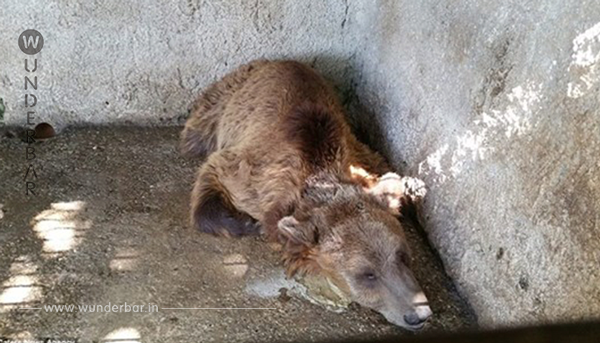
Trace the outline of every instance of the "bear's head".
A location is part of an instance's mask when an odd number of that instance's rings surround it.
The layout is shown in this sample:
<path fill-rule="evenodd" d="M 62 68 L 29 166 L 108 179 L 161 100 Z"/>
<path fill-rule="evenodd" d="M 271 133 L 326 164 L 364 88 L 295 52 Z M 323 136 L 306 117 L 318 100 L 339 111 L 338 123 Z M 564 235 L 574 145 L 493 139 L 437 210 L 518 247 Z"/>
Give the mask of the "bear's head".
<path fill-rule="evenodd" d="M 414 202 L 420 200 L 424 194 L 423 183 L 416 179 L 400 177 L 389 172 L 367 189 L 351 182 L 345 182 L 331 176 L 322 176 L 309 181 L 303 196 L 303 202 L 292 214 L 279 220 L 277 227 L 279 240 L 283 245 L 284 260 L 290 274 L 299 273 L 317 273 L 328 278 L 353 301 L 380 312 L 389 322 L 411 330 L 419 330 L 432 314 L 425 296 L 411 270 L 411 254 L 403 230 L 404 221 L 398 219 L 407 209 L 402 206 L 414 206 Z"/>

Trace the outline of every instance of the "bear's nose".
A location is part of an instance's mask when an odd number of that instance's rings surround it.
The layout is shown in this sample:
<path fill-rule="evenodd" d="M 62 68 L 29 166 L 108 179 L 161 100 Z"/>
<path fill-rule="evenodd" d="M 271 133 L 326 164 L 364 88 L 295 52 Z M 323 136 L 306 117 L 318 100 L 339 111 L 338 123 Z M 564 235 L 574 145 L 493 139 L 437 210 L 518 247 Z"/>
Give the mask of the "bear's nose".
<path fill-rule="evenodd" d="M 404 319 L 408 325 L 419 325 L 426 321 L 432 314 L 431 308 L 427 305 L 423 304 L 424 305 L 419 305 L 414 308 L 414 310 L 404 315 Z"/>

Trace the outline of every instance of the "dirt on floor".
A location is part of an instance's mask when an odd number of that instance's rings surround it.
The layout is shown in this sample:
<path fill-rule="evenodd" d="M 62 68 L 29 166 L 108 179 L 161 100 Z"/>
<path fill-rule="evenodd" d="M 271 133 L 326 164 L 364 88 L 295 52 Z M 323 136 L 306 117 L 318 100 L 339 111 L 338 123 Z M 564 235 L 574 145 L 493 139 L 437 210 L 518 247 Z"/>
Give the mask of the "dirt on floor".
<path fill-rule="evenodd" d="M 201 161 L 182 158 L 177 149 L 179 128 L 93 127 L 66 129 L 54 138 L 32 144 L 29 156 L 33 160 L 27 160 L 27 144 L 3 130 L 0 148 L 0 337 L 33 337 L 78 338 L 80 342 L 152 342 L 156 341 L 251 342 L 314 341 L 355 337 L 377 337 L 390 334 L 413 335 L 388 323 L 379 314 L 355 305 L 339 314 L 304 299 L 295 282 L 285 279 L 276 253 L 258 237 L 235 239 L 219 238 L 193 231 L 187 227 L 188 198 L 195 172 Z M 416 274 L 429 298 L 434 316 L 424 331 L 449 331 L 473 326 L 476 318 L 456 292 L 452 282 L 444 273 L 443 267 L 421 232 L 408 232 L 415 256 Z M 27 180 L 35 182 L 34 195 L 26 195 Z M 61 308 L 52 305 L 75 306 Z"/>

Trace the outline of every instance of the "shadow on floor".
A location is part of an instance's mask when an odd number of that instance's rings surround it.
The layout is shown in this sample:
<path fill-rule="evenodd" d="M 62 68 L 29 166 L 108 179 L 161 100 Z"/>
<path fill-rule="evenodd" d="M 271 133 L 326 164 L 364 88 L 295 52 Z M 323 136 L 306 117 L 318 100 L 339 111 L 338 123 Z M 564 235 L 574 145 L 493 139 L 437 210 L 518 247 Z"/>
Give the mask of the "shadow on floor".
<path fill-rule="evenodd" d="M 356 307 L 339 315 L 297 298 L 247 294 L 247 284 L 281 272 L 277 254 L 269 249 L 259 238 L 225 239 L 201 234 L 187 229 L 188 196 L 196 169 L 200 162 L 180 158 L 177 150 L 178 128 L 90 127 L 67 129 L 54 138 L 35 145 L 37 157 L 32 162 L 37 171 L 36 196 L 25 196 L 23 178 L 29 162 L 25 159 L 25 144 L 14 137 L 0 140 L 0 201 L 3 214 L 0 223 L 0 336 L 21 337 L 76 337 L 83 341 L 124 341 L 186 340 L 202 337 L 202 341 L 312 341 L 358 337 L 376 338 L 391 334 L 410 334 L 385 322 L 381 316 L 369 310 Z M 469 309 L 459 297 L 432 250 L 418 233 L 409 233 L 420 267 L 416 273 L 428 293 L 435 316 L 428 331 L 455 330 L 472 326 L 475 320 Z M 231 307 L 260 308 L 255 310 L 201 310 L 196 308 L 227 308 Z M 51 305 L 73 306 L 60 308 Z"/>

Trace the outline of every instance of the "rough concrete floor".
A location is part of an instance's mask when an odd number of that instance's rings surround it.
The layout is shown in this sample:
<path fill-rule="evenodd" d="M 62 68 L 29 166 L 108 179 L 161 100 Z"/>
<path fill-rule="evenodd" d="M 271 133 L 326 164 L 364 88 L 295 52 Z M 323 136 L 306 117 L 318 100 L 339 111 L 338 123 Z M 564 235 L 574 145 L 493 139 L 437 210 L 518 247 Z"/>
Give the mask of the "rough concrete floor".
<path fill-rule="evenodd" d="M 37 175 L 35 196 L 25 197 L 26 144 L 15 138 L 2 137 L 0 144 L 0 286 L 0 336 L 77 337 L 82 341 L 211 341 L 243 342 L 315 341 L 351 337 L 376 337 L 387 334 L 412 334 L 389 324 L 377 313 L 354 305 L 344 313 L 334 313 L 297 296 L 288 297 L 278 292 L 285 285 L 277 256 L 260 238 L 229 239 L 217 238 L 186 229 L 188 196 L 195 171 L 200 162 L 181 158 L 176 150 L 179 128 L 102 127 L 67 129 L 55 138 L 34 144 L 36 157 L 33 161 Z M 416 273 L 429 297 L 435 315 L 426 330 L 454 330 L 473 325 L 475 320 L 467 305 L 460 299 L 437 258 L 419 233 L 409 232 L 419 268 Z M 124 305 L 156 304 L 157 312 L 130 313 L 57 313 L 44 311 L 43 305 Z M 274 308 L 266 310 L 168 310 L 181 307 L 245 307 Z M 25 306 L 41 309 L 22 310 Z"/>

